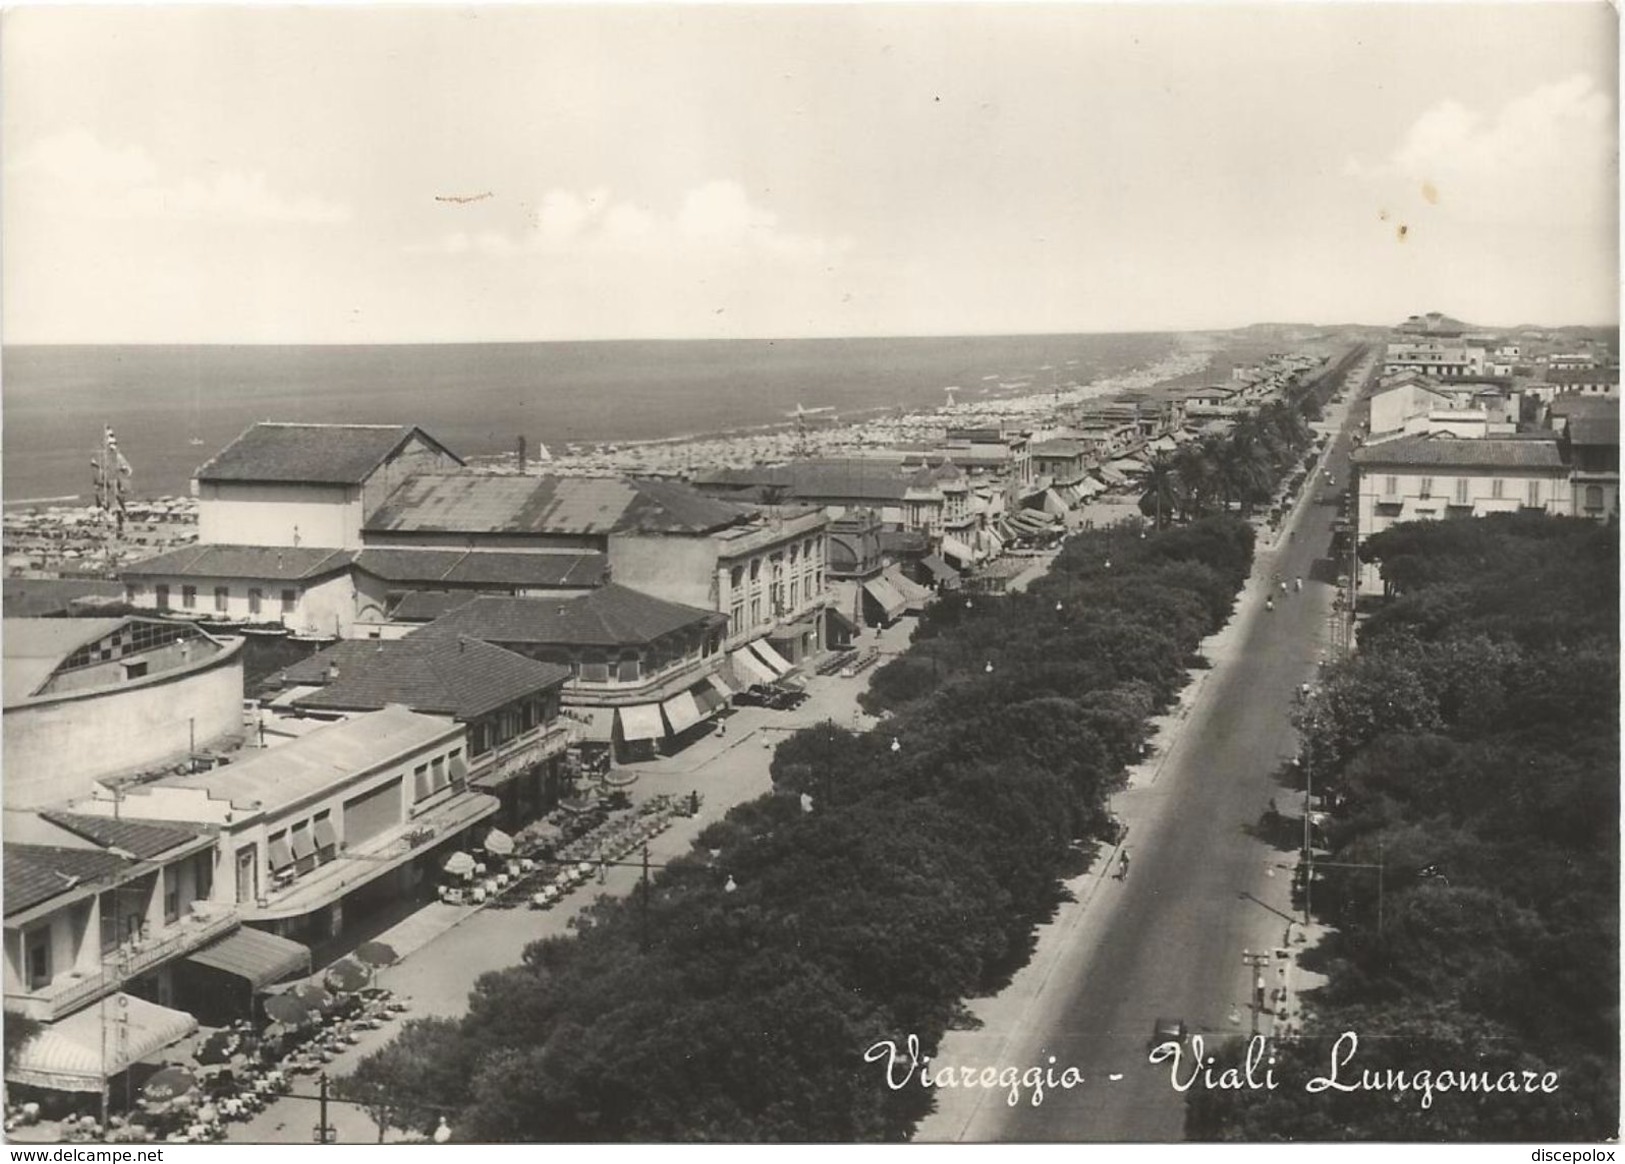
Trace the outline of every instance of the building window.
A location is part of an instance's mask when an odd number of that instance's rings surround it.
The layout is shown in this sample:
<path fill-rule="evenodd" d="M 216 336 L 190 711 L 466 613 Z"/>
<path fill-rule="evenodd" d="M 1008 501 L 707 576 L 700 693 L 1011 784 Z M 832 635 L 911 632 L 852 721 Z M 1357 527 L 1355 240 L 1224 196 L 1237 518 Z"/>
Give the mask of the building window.
<path fill-rule="evenodd" d="M 214 852 L 210 850 L 198 854 L 194 859 L 194 874 L 195 900 L 207 901 L 213 897 Z"/>
<path fill-rule="evenodd" d="M 1418 495 L 1420 499 L 1427 499 L 1431 497 L 1433 479 L 1430 477 L 1421 478 Z"/>
<path fill-rule="evenodd" d="M 744 603 L 742 597 L 731 605 L 730 615 L 729 634 L 736 634 L 744 629 Z"/>
<path fill-rule="evenodd" d="M 749 568 L 750 572 L 750 577 L 753 582 L 759 579 L 760 574 L 761 560 L 758 558 L 751 560 Z"/>
<path fill-rule="evenodd" d="M 133 583 L 127 583 L 125 589 L 125 600 L 128 605 L 136 605 L 142 593 L 142 588 L 139 584 Z"/>
<path fill-rule="evenodd" d="M 750 602 L 750 625 L 754 627 L 761 621 L 762 615 L 761 607 L 762 605 L 760 597 L 753 597 Z"/>
<path fill-rule="evenodd" d="M 303 875 L 316 867 L 316 848 L 311 832 L 309 822 L 300 822 L 292 827 L 290 834 L 290 844 L 295 863 L 295 874 Z"/>
<path fill-rule="evenodd" d="M 428 763 L 414 767 L 414 800 L 421 800 L 432 794 L 433 789 L 428 776 L 429 768 Z"/>
<path fill-rule="evenodd" d="M 617 666 L 617 679 L 622 682 L 636 682 L 641 678 L 639 657 L 636 652 L 627 651 L 622 653 Z"/>
<path fill-rule="evenodd" d="M 166 584 L 157 584 L 155 587 L 155 602 L 157 609 L 162 610 L 168 609 L 170 604 L 170 587 Z"/>
<path fill-rule="evenodd" d="M 799 556 L 799 546 L 792 544 L 789 548 L 789 562 L 792 567 L 797 563 Z"/>
<path fill-rule="evenodd" d="M 313 818 L 312 827 L 313 837 L 316 847 L 316 859 L 318 864 L 324 864 L 336 859 L 337 841 L 330 810 L 323 810 Z"/>
<path fill-rule="evenodd" d="M 735 590 L 739 589 L 743 585 L 744 577 L 743 567 L 737 566 L 733 566 L 730 572 L 730 580 L 731 588 Z"/>
<path fill-rule="evenodd" d="M 263 594 L 261 589 L 255 588 L 251 588 L 248 592 L 248 610 L 251 615 L 259 615 L 261 612 Z"/>
<path fill-rule="evenodd" d="M 1455 500 L 1458 505 L 1464 505 L 1468 503 L 1469 485 L 1469 479 L 1465 478 L 1458 478 L 1456 482 Z"/>
<path fill-rule="evenodd" d="M 793 610 L 800 604 L 800 578 L 791 578 L 789 585 L 789 607 Z"/>
<path fill-rule="evenodd" d="M 1502 499 L 1504 491 L 1504 480 L 1497 478 L 1492 480 L 1491 485 L 1491 495 L 1493 499 Z"/>
<path fill-rule="evenodd" d="M 1398 484 L 1396 476 L 1386 476 L 1384 479 L 1384 495 L 1390 497 L 1397 495 Z"/>
<path fill-rule="evenodd" d="M 297 591 L 290 589 L 283 589 L 280 596 L 282 615 L 288 615 L 294 613 L 297 602 Z"/>
<path fill-rule="evenodd" d="M 182 607 L 189 610 L 195 608 L 196 604 L 197 591 L 195 586 L 187 585 L 183 585 L 182 590 Z"/>
<path fill-rule="evenodd" d="M 1604 491 L 1601 485 L 1587 485 L 1585 489 L 1584 509 L 1589 513 L 1601 512 L 1604 507 Z"/>
<path fill-rule="evenodd" d="M 229 587 L 215 587 L 213 592 L 214 596 L 214 611 L 224 613 L 227 609 L 229 597 Z"/>
<path fill-rule="evenodd" d="M 178 921 L 180 913 L 179 869 L 172 865 L 163 869 L 163 904 L 165 924 L 172 924 Z"/>
<path fill-rule="evenodd" d="M 583 657 L 581 672 L 581 678 L 583 682 L 604 683 L 609 682 L 609 664 L 600 654 L 592 653 Z"/>
<path fill-rule="evenodd" d="M 54 976 L 52 972 L 51 943 L 51 932 L 49 926 L 44 926 L 29 933 L 26 939 L 26 974 L 28 990 L 40 990 L 49 986 Z"/>
<path fill-rule="evenodd" d="M 436 793 L 445 788 L 447 784 L 445 756 L 437 756 L 431 762 L 431 786 Z"/>
<path fill-rule="evenodd" d="M 1528 481 L 1527 494 L 1527 502 L 1530 507 L 1538 507 L 1542 504 L 1541 499 L 1541 482 L 1537 479 Z"/>

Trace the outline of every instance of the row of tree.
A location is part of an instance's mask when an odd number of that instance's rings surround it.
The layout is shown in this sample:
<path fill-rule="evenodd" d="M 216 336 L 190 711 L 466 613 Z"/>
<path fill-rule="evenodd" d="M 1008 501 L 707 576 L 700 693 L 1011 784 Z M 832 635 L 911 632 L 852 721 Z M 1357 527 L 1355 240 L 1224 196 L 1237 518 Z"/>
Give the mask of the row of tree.
<path fill-rule="evenodd" d="M 1617 529 L 1577 519 L 1515 514 L 1465 521 L 1403 524 L 1370 538 L 1361 555 L 1380 563 L 1398 598 L 1363 624 L 1360 655 L 1332 669 L 1299 714 L 1305 760 L 1336 806 L 1326 841 L 1333 853 L 1312 894 L 1317 916 L 1333 927 L 1315 955 L 1329 982 L 1311 996 L 1313 1019 L 1302 1038 L 1277 1048 L 1280 1078 L 1325 1075 L 1335 1039 L 1346 1030 L 1360 1035 L 1358 1069 L 1513 1072 L 1557 1072 L 1555 1090 L 1533 1094 L 1440 1093 L 1429 1107 L 1389 1092 L 1307 1094 L 1301 1086 L 1254 1094 L 1202 1094 L 1188 1107 L 1188 1132 L 1200 1139 L 1603 1140 L 1619 1135 L 1619 657 Z"/>
<path fill-rule="evenodd" d="M 888 714 L 882 729 L 858 735 L 831 722 L 796 733 L 779 746 L 772 762 L 774 793 L 735 809 L 703 833 L 691 855 L 654 878 L 650 892 L 595 902 L 572 937 L 532 944 L 519 966 L 479 979 L 463 1020 L 418 1020 L 339 1085 L 392 1123 L 428 1128 L 446 1111 L 460 1137 L 480 1140 L 889 1141 L 905 1140 L 932 1100 L 924 1087 L 892 1091 L 865 1049 L 914 1033 L 931 1055 L 967 997 L 995 989 L 1029 957 L 1036 927 L 1061 901 L 1061 872 L 1107 819 L 1107 799 L 1141 749 L 1148 719 L 1174 698 L 1201 639 L 1222 625 L 1251 562 L 1252 530 L 1233 519 L 1215 519 L 1149 536 L 1139 526 L 1081 533 L 1068 542 L 1050 573 L 1023 594 L 942 598 L 923 617 L 910 652 L 878 670 L 868 707 Z"/>
<path fill-rule="evenodd" d="M 1258 504 L 1267 504 L 1282 481 L 1310 462 L 1314 434 L 1309 423 L 1319 418 L 1329 397 L 1342 385 L 1347 372 L 1366 348 L 1357 346 L 1344 353 L 1337 361 L 1288 385 L 1281 398 L 1239 415 L 1227 432 L 1210 434 L 1168 453 L 1159 453 L 1150 461 L 1140 504 L 1141 512 L 1162 528 L 1171 523 L 1229 511 L 1234 503 L 1247 518 Z"/>

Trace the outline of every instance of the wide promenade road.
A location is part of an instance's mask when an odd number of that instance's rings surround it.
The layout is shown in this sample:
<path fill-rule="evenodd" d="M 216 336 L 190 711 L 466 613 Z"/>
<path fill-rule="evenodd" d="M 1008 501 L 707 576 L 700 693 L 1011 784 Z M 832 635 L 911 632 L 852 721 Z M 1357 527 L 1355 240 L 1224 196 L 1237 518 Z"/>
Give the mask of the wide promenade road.
<path fill-rule="evenodd" d="M 1313 677 L 1325 646 L 1335 573 L 1326 560 L 1334 511 L 1323 472 L 1272 548 L 1262 549 L 1231 624 L 1204 647 L 1214 664 L 1180 721 L 1164 734 L 1165 748 L 1114 804 L 1129 827 L 1130 871 L 1125 881 L 1097 874 L 1072 886 L 1080 899 L 1042 933 L 1032 973 L 995 999 L 973 1007 L 986 1024 L 980 1032 L 950 1034 L 934 1066 L 1077 1068 L 1085 1081 L 1073 1089 L 1048 1092 L 1037 1106 L 1027 1091 L 1013 1107 L 1002 1090 L 938 1091 L 938 1111 L 920 1127 L 917 1139 L 977 1141 L 1175 1141 L 1183 1138 L 1184 1097 L 1171 1086 L 1169 1065 L 1148 1063 L 1150 1037 L 1158 1017 L 1177 1017 L 1208 1040 L 1248 1032 L 1251 973 L 1242 962 L 1245 949 L 1273 951 L 1287 940 L 1294 847 L 1290 837 L 1265 838 L 1261 827 L 1271 798 L 1291 821 L 1299 819 L 1299 799 L 1276 779 L 1297 748 L 1289 713 L 1297 687 Z M 1347 482 L 1347 432 L 1331 445 L 1323 465 L 1340 488 Z M 1347 406 L 1339 406 L 1326 419 L 1341 425 Z M 1292 591 L 1284 597 L 1273 579 L 1278 574 Z M 1268 985 L 1283 981 L 1272 964 Z"/>

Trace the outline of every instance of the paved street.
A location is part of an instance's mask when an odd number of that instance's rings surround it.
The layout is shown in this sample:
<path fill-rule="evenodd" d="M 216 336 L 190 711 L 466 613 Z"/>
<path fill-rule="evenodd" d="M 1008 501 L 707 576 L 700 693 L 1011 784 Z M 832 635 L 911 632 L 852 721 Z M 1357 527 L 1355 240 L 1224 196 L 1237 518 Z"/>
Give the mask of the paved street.
<path fill-rule="evenodd" d="M 1183 1138 L 1183 1105 L 1167 1067 L 1147 1063 L 1151 1033 L 1158 1017 L 1181 1018 L 1192 1031 L 1212 1035 L 1247 1032 L 1250 977 L 1242 951 L 1274 950 L 1286 939 L 1293 846 L 1273 847 L 1258 833 L 1271 797 L 1290 818 L 1298 809 L 1275 775 L 1296 749 L 1288 714 L 1294 690 L 1313 676 L 1325 641 L 1332 588 L 1326 566 L 1311 568 L 1326 553 L 1334 510 L 1312 485 L 1274 548 L 1262 548 L 1231 624 L 1203 646 L 1212 664 L 1162 727 L 1155 753 L 1114 805 L 1130 829 L 1131 873 L 1123 882 L 1107 876 L 1106 864 L 1071 885 L 1078 899 L 1042 930 L 1037 956 L 999 996 L 973 1005 L 983 1029 L 949 1034 L 937 1058 L 938 1065 L 1008 1068 L 1076 1067 L 1084 1084 L 1012 1107 L 1001 1090 L 938 1091 L 938 1109 L 915 1137 L 923 1141 L 1173 1141 Z M 1339 439 L 1328 451 L 1325 467 L 1342 483 L 1347 477 L 1347 439 Z M 1304 577 L 1305 593 L 1282 596 L 1272 579 Z M 1263 608 L 1267 593 L 1274 593 L 1275 611 Z M 1326 418 L 1342 425 L 1344 408 Z"/>

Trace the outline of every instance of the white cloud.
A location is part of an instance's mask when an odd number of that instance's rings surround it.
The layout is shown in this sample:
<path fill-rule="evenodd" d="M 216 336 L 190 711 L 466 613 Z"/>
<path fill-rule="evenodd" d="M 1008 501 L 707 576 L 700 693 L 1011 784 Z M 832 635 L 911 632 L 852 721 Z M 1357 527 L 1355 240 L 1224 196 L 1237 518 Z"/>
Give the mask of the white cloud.
<path fill-rule="evenodd" d="M 1419 116 L 1387 159 L 1372 165 L 1350 157 L 1343 168 L 1345 176 L 1424 196 L 1429 204 L 1459 212 L 1468 220 L 1576 225 L 1613 222 L 1617 203 L 1616 110 L 1614 100 L 1587 75 L 1580 75 L 1538 87 L 1510 101 L 1493 115 L 1451 100 L 1440 103 Z"/>
<path fill-rule="evenodd" d="M 83 130 L 72 130 L 40 141 L 7 167 L 7 194 L 57 213 L 107 221 L 143 221 L 331 224 L 350 220 L 350 208 L 311 196 L 290 196 L 272 189 L 265 175 L 220 169 L 204 177 L 170 177 L 139 147 L 110 147 Z"/>
<path fill-rule="evenodd" d="M 732 259 L 738 261 L 777 260 L 795 262 L 816 261 L 849 249 L 849 240 L 828 240 L 780 229 L 776 214 L 752 203 L 742 187 L 731 181 L 712 181 L 689 191 L 674 210 L 664 215 L 628 201 L 612 202 L 608 190 L 598 189 L 584 193 L 565 190 L 549 191 L 531 215 L 531 229 L 516 237 L 491 232 L 472 238 L 462 232 L 449 233 L 434 241 L 409 245 L 408 252 L 460 254 L 473 250 L 498 258 L 525 255 L 600 257 L 618 255 L 663 259 L 667 261 Z"/>

